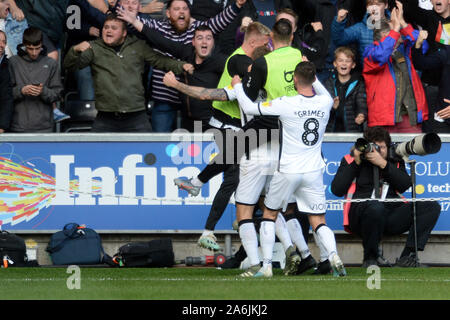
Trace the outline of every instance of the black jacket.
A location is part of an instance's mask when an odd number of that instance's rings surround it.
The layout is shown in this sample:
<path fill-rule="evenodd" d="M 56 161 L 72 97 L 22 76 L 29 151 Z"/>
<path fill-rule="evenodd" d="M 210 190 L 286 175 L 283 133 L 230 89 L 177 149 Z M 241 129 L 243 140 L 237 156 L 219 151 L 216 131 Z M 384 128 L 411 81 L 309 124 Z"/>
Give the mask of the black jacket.
<path fill-rule="evenodd" d="M 337 119 L 338 113 L 342 112 L 343 116 L 343 122 L 344 130 L 340 132 L 363 132 L 363 125 L 359 125 L 355 123 L 356 116 L 361 113 L 364 114 L 366 121 L 368 112 L 367 105 L 366 90 L 364 82 L 359 73 L 353 73 L 351 79 L 345 84 L 343 86 L 345 92 L 340 95 L 336 85 L 337 81 L 337 75 L 335 72 L 324 84 L 325 87 L 329 92 L 333 98 L 339 95 L 340 101 L 339 109 L 331 109 L 330 118 L 325 132 L 338 132 L 335 130 L 337 123 Z"/>
<path fill-rule="evenodd" d="M 310 24 L 306 24 L 300 29 L 298 28 L 294 35 L 292 46 L 299 49 L 308 59 L 310 61 L 314 63 L 320 61 L 321 57 L 325 54 L 327 49 L 326 45 L 327 41 L 324 37 L 323 29 L 316 32 Z"/>
<path fill-rule="evenodd" d="M 356 189 L 351 199 L 370 199 L 374 191 L 374 167 L 370 162 L 363 160 L 359 166 L 353 161 L 347 161 L 346 157 L 351 160 L 353 155 L 351 154 L 342 158 L 339 168 L 331 184 L 331 192 L 337 196 L 341 197 L 346 195 L 354 179 L 356 179 Z M 397 199 L 412 185 L 410 177 L 406 171 L 404 161 L 397 162 L 394 160 L 388 160 L 387 166 L 383 169 L 379 169 L 380 178 L 384 180 L 389 186 L 387 193 L 386 198 Z M 365 205 L 365 201 L 361 203 L 355 202 L 351 204 L 349 212 L 349 221 L 351 226 L 357 226 L 359 223 L 359 215 L 354 213 L 358 211 L 359 207 Z M 402 202 L 396 202 L 384 204 L 390 208 L 394 208 L 404 203 Z M 380 186 L 384 185 L 380 180 Z"/>
<path fill-rule="evenodd" d="M 191 7 L 190 5 L 191 11 L 191 16 L 197 20 L 207 20 L 223 11 L 226 6 L 231 3 L 231 1 L 223 0 L 193 0 Z"/>
<path fill-rule="evenodd" d="M 66 22 L 66 12 L 68 5 L 68 0 L 47 0 L 43 1 L 27 0 L 15 0 L 16 4 L 23 12 L 29 25 L 30 26 L 38 28 L 46 34 L 55 45 L 59 44 L 63 37 L 64 33 L 64 26 Z"/>
<path fill-rule="evenodd" d="M 405 20 L 410 23 L 421 26 L 424 30 L 428 31 L 428 42 L 430 45 L 430 52 L 434 52 L 440 48 L 446 47 L 445 46 L 435 41 L 436 34 L 438 29 L 439 23 L 444 24 L 450 23 L 450 16 L 446 18 L 442 17 L 433 10 L 428 10 L 418 7 L 418 0 L 400 0 L 404 5 L 404 12 Z M 440 69 L 437 68 L 426 70 L 422 75 L 422 80 L 428 84 L 438 86 L 440 77 Z"/>
<path fill-rule="evenodd" d="M 333 20 L 337 13 L 338 9 L 343 8 L 349 9 L 351 15 L 354 6 L 352 0 L 305 0 L 301 1 L 295 1 L 295 9 L 297 13 L 300 13 L 300 18 L 307 19 L 306 21 L 299 21 L 299 28 L 305 23 L 321 21 L 323 28 L 323 37 L 325 40 L 324 49 L 322 55 L 314 61 L 316 66 L 319 71 L 324 68 L 332 68 L 332 62 L 334 57 L 333 53 L 335 48 L 331 40 L 331 25 Z M 307 17 L 302 13 L 305 12 L 314 16 Z M 354 19 L 349 16 L 348 23 L 350 24 Z"/>
<path fill-rule="evenodd" d="M 0 128 L 5 130 L 9 129 L 12 117 L 14 111 L 13 98 L 12 87 L 10 78 L 9 67 L 9 62 L 5 55 L 0 65 Z"/>
<path fill-rule="evenodd" d="M 345 196 L 354 179 L 356 179 L 356 189 L 352 199 L 357 199 L 370 198 L 373 192 L 374 187 L 373 166 L 370 162 L 363 160 L 359 166 L 353 161 L 350 163 L 343 157 L 336 174 L 331 184 L 331 190 L 333 194 L 339 197 Z M 386 198 L 397 198 L 399 197 L 398 193 L 404 193 L 412 184 L 411 179 L 406 170 L 404 161 L 397 162 L 397 161 L 389 159 L 385 169 L 379 169 L 381 179 L 390 184 Z M 354 207 L 352 203 L 352 208 Z"/>
<path fill-rule="evenodd" d="M 225 66 L 227 56 L 214 50 L 211 55 L 200 64 L 196 64 L 195 59 L 195 48 L 190 44 L 183 44 L 166 38 L 156 31 L 144 25 L 142 32 L 150 44 L 154 47 L 158 49 L 171 54 L 177 58 L 192 64 L 195 70 L 192 75 L 188 74 L 182 76 L 180 80 L 189 85 L 210 88 L 216 88 Z M 182 111 L 184 116 L 191 119 L 208 121 L 212 115 L 212 101 L 202 100 L 195 99 L 185 95 L 180 95 L 181 101 L 183 105 Z"/>
<path fill-rule="evenodd" d="M 96 12 L 101 16 L 101 12 L 94 8 L 90 6 L 88 2 L 84 0 L 69 0 L 69 7 L 74 5 L 80 8 L 80 28 L 73 26 L 69 23 L 74 20 L 73 15 L 75 14 L 71 11 L 68 12 L 66 16 L 66 21 L 64 29 L 67 34 L 67 37 L 65 45 L 65 54 L 73 46 L 78 44 L 84 41 L 91 41 L 96 39 L 96 37 L 90 35 L 89 32 L 90 27 L 95 27 L 99 29 L 101 34 L 102 26 L 93 18 L 91 12 Z"/>
<path fill-rule="evenodd" d="M 433 113 L 445 108 L 449 105 L 443 101 L 444 98 L 449 99 L 450 97 L 450 46 L 446 46 L 439 50 L 429 54 L 425 55 L 422 54 L 422 49 L 413 49 L 412 54 L 414 65 L 417 69 L 424 70 L 434 70 L 438 69 L 441 70 L 441 77 L 439 81 L 438 102 L 437 100 L 436 110 L 431 110 Z M 445 123 L 450 127 L 450 119 L 445 119 Z M 431 114 L 429 117 L 433 117 L 435 115 Z"/>

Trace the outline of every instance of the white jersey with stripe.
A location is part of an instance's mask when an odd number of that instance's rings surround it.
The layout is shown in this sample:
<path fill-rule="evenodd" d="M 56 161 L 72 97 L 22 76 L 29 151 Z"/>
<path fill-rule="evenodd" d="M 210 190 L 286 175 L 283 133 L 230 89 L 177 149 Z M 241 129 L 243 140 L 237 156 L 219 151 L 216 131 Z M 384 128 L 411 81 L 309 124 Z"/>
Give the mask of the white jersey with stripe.
<path fill-rule="evenodd" d="M 301 95 L 290 97 L 283 97 L 267 102 L 254 103 L 246 96 L 241 83 L 235 86 L 235 93 L 241 107 L 246 114 L 257 115 L 279 116 L 280 124 L 280 152 L 279 171 L 285 173 L 304 173 L 322 169 L 325 165 L 322 155 L 321 150 L 324 133 L 329 119 L 330 111 L 333 105 L 333 101 L 329 93 L 317 79 L 313 85 L 314 90 L 316 93 L 313 97 L 308 97 Z"/>

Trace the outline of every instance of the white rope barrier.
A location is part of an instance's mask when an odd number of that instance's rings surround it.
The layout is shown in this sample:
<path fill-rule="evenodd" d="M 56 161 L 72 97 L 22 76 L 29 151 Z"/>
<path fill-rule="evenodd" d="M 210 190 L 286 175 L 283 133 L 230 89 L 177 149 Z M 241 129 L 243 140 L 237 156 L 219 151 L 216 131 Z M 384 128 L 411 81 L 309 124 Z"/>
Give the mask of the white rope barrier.
<path fill-rule="evenodd" d="M 51 190 L 73 194 L 80 194 L 94 196 L 98 196 L 114 198 L 119 198 L 136 200 L 153 201 L 160 201 L 177 203 L 182 202 L 186 202 L 189 204 L 209 204 L 213 201 L 209 201 L 202 197 L 198 198 L 193 196 L 174 198 L 164 198 L 140 196 L 131 196 L 115 194 L 104 194 L 100 192 L 86 192 L 70 189 L 63 189 L 49 188 Z M 382 200 L 382 199 L 365 198 L 361 199 L 330 199 L 326 200 L 326 203 L 347 203 L 345 202 L 357 203 L 369 201 L 392 202 L 392 203 L 399 202 L 405 203 L 406 202 L 415 202 L 438 201 L 450 201 L 450 197 L 416 198 L 415 199 L 409 198 L 390 198 Z"/>
<path fill-rule="evenodd" d="M 46 186 L 36 186 L 34 185 L 26 186 L 21 182 L 17 182 L 16 186 L 20 185 L 25 188 L 32 188 L 44 190 L 48 192 L 62 192 L 72 194 L 76 194 L 92 196 L 99 196 L 113 198 L 118 198 L 149 201 L 160 201 L 177 203 L 184 202 L 190 204 L 209 204 L 212 202 L 202 197 L 198 198 L 193 196 L 173 198 L 137 196 L 133 196 L 114 194 L 105 194 L 100 191 L 96 192 L 90 192 L 73 189 L 62 189 Z M 414 202 L 437 201 L 450 201 L 450 197 L 443 197 L 421 198 L 414 198 L 416 199 L 408 198 L 390 198 L 382 200 L 382 199 L 365 198 L 361 199 L 329 199 L 325 202 L 331 204 L 336 203 L 344 203 L 348 202 L 355 203 L 370 201 L 393 202 Z M 11 180 L 6 181 L 0 178 L 0 186 L 3 183 L 11 183 Z"/>

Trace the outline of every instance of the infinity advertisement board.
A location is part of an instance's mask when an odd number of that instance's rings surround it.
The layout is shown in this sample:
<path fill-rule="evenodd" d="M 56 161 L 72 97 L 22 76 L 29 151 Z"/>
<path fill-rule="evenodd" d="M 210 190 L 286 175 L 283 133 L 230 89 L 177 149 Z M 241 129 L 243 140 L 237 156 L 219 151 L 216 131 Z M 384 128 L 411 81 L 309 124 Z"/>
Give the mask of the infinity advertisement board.
<path fill-rule="evenodd" d="M 215 155 L 218 149 L 212 137 L 190 135 L 182 138 L 171 135 L 141 135 L 56 134 L 52 135 L 2 135 L 0 147 L 0 225 L 2 229 L 26 232 L 54 232 L 70 222 L 82 224 L 101 232 L 183 232 L 203 230 L 214 197 L 222 182 L 222 175 L 218 175 L 205 184 L 200 195 L 196 197 L 188 196 L 187 191 L 179 190 L 173 183 L 173 179 L 181 176 L 189 178 L 197 175 Z M 439 154 L 411 157 L 416 160 L 417 184 L 416 190 L 418 198 L 438 198 L 442 208 L 442 212 L 434 231 L 450 232 L 449 202 L 450 190 L 449 172 L 450 168 L 450 145 L 445 138 Z M 350 149 L 358 136 L 353 135 L 327 137 L 323 145 L 323 153 L 326 163 L 324 181 L 328 203 L 327 223 L 333 230 L 342 231 L 342 202 L 330 192 L 330 184 L 338 168 L 341 159 Z M 215 230 L 231 230 L 235 215 L 235 206 L 230 202 Z M 404 136 L 400 140 L 407 141 L 415 136 Z M 403 195 L 411 199 L 411 189 Z"/>

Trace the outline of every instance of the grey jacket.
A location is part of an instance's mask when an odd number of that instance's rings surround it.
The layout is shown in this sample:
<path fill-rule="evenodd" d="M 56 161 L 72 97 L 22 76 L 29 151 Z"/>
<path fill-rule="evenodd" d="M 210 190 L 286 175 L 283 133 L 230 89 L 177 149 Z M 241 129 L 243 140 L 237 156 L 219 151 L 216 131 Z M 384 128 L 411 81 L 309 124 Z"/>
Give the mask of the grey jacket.
<path fill-rule="evenodd" d="M 18 55 L 11 57 L 9 65 L 10 68 L 11 82 L 13 86 L 14 108 L 14 112 L 10 130 L 14 132 L 52 132 L 54 123 L 52 103 L 57 101 L 62 97 L 63 87 L 59 72 L 57 62 L 46 56 L 43 51 L 35 61 L 31 60 L 25 52 L 19 49 Z M 41 95 L 37 97 L 24 96 L 21 91 L 24 86 L 31 84 L 38 84 L 43 83 L 43 89 Z"/>

